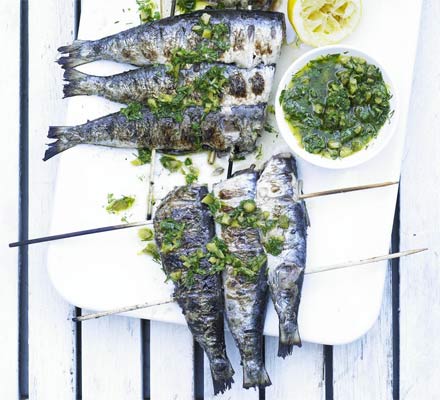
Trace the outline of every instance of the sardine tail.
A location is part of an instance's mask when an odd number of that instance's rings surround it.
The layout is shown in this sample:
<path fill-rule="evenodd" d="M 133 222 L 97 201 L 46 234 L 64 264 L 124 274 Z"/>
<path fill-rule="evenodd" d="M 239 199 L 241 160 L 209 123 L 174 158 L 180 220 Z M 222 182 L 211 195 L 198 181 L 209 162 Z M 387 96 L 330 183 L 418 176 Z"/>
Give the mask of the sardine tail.
<path fill-rule="evenodd" d="M 68 138 L 69 131 L 69 127 L 50 127 L 49 129 L 48 138 L 53 139 L 59 139 L 54 142 L 48 144 L 49 148 L 45 152 L 44 156 L 43 161 L 46 161 L 60 153 L 79 144 L 79 141 L 69 141 Z"/>
<path fill-rule="evenodd" d="M 243 388 L 248 389 L 254 387 L 264 387 L 269 386 L 272 384 L 268 374 L 263 364 L 256 364 L 255 362 L 249 363 L 244 362 L 243 367 Z"/>
<path fill-rule="evenodd" d="M 295 346 L 301 347 L 302 344 L 297 324 L 292 322 L 285 323 L 280 323 L 279 328 L 279 338 L 278 357 L 284 358 L 287 356 L 292 354 L 293 348 Z"/>
<path fill-rule="evenodd" d="M 234 381 L 232 377 L 231 377 L 224 379 L 219 379 L 219 380 L 212 377 L 213 382 L 214 394 L 216 395 L 220 393 L 224 393 L 227 390 L 231 389 L 231 386 Z"/>
<path fill-rule="evenodd" d="M 231 388 L 231 384 L 235 381 L 233 379 L 234 371 L 231 364 L 225 353 L 224 357 L 215 358 L 211 360 L 210 365 L 213 384 L 215 394 L 222 393 Z"/>
<path fill-rule="evenodd" d="M 280 341 L 279 340 L 278 353 L 278 357 L 282 357 L 283 359 L 287 356 L 292 354 L 293 348 L 293 344 L 285 344 Z"/>
<path fill-rule="evenodd" d="M 66 69 L 64 73 L 64 79 L 68 82 L 64 86 L 63 90 L 64 94 L 64 98 L 66 98 L 80 95 L 84 95 L 88 94 L 86 90 L 83 86 L 83 84 L 87 79 L 88 75 L 78 71 L 74 69 Z"/>
<path fill-rule="evenodd" d="M 65 69 L 73 68 L 80 65 L 84 64 L 88 62 L 94 61 L 94 57 L 91 57 L 90 53 L 87 49 L 89 41 L 75 40 L 71 45 L 63 46 L 58 49 L 59 53 L 69 54 L 68 56 L 60 57 L 57 62 Z"/>

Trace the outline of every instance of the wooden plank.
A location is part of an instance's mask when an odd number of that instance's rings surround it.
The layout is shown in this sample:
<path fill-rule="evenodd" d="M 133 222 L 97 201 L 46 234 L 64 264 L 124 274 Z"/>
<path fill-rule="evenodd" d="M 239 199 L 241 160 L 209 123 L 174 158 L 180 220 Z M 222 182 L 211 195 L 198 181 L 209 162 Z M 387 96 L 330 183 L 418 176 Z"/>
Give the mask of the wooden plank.
<path fill-rule="evenodd" d="M 438 69 L 440 58 L 438 50 L 440 4 L 437 0 L 425 0 L 422 12 L 422 22 L 415 68 L 415 76 L 409 116 L 408 135 L 401 180 L 401 208 L 400 245 L 402 249 L 409 248 L 422 244 L 430 249 L 427 253 L 400 260 L 400 396 L 401 400 L 420 399 L 437 399 L 439 394 L 439 384 L 440 366 L 437 361 L 440 357 L 440 347 L 438 336 L 440 329 L 440 273 L 439 264 L 440 242 L 439 228 L 440 220 L 440 192 L 438 183 L 440 179 L 440 165 L 437 160 L 440 150 L 440 138 L 437 133 L 440 122 L 440 115 L 438 109 L 438 100 L 440 96 L 440 76 Z"/>
<path fill-rule="evenodd" d="M 392 386 L 392 366 L 393 362 L 392 345 L 392 311 L 391 288 L 391 271 L 389 270 L 387 275 L 382 306 L 379 318 L 367 334 L 353 343 L 342 346 L 334 346 L 333 351 L 333 364 L 334 398 L 342 400 L 356 399 L 361 400 L 375 399 L 388 400 L 393 399 Z"/>
<path fill-rule="evenodd" d="M 8 0 L 0 2 L 0 24 L 4 41 L 2 52 L 5 61 L 2 66 L 2 89 L 0 93 L 0 108 L 4 116 L 3 121 L 2 167 L 0 171 L 0 187 L 5 188 L 0 199 L 0 241 L 0 259 L 2 264 L 0 268 L 0 303 L 4 305 L 0 314 L 0 355 L 0 374 L 1 378 L 0 393 L 0 398 L 7 399 L 18 399 L 18 255 L 18 251 L 7 248 L 6 244 L 18 237 L 19 177 L 19 87 L 20 33 L 20 3 L 14 0 Z"/>
<path fill-rule="evenodd" d="M 83 323 L 82 328 L 82 396 L 83 400 L 118 399 L 135 400 L 142 398 L 142 385 L 141 334 L 139 321 L 125 317 L 113 316 Z"/>
<path fill-rule="evenodd" d="M 83 399 L 98 399 L 118 398 L 131 400 L 142 398 L 142 363 L 141 328 L 140 321 L 124 317 L 111 316 L 97 321 L 93 321 L 83 324 L 82 331 L 82 393 Z M 131 19 L 131 13 L 124 14 L 123 7 L 131 7 L 135 10 L 135 1 L 130 1 L 123 4 L 117 1 L 100 0 L 102 1 L 86 1 L 82 2 L 79 38 L 86 39 L 103 36 L 126 27 L 120 27 L 114 22 L 125 18 Z"/>
<path fill-rule="evenodd" d="M 73 39 L 74 19 L 74 0 L 59 2 L 45 0 L 29 3 L 29 220 L 29 236 L 39 236 L 48 232 L 52 207 L 52 195 L 57 162 L 48 164 L 41 161 L 45 146 L 47 129 L 50 124 L 62 123 L 66 112 L 65 104 L 62 100 L 62 71 L 55 63 L 58 46 Z M 46 269 L 47 245 L 29 247 L 29 395 L 31 399 L 74 398 L 76 394 L 75 381 L 75 326 L 67 320 L 73 315 L 73 307 L 63 301 L 50 283 Z"/>
<path fill-rule="evenodd" d="M 266 388 L 266 400 L 291 399 L 323 400 L 325 397 L 323 346 L 315 344 L 306 343 L 300 348 L 294 348 L 293 354 L 284 359 L 277 357 L 278 345 L 278 338 L 272 337 L 266 337 L 266 363 L 267 369 L 272 381 L 272 386 Z"/>
<path fill-rule="evenodd" d="M 172 399 L 185 400 L 191 400 L 194 396 L 193 352 L 193 339 L 191 334 L 187 327 L 173 324 L 150 321 L 150 371 L 151 399 L 158 400 L 168 400 Z"/>

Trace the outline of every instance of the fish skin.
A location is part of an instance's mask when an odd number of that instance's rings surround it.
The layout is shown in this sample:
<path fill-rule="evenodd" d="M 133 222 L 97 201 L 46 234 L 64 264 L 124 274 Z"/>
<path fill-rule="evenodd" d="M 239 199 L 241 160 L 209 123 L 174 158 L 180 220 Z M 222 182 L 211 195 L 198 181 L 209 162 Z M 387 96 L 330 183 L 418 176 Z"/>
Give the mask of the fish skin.
<path fill-rule="evenodd" d="M 228 0 L 222 1 L 210 0 L 206 1 L 207 6 L 217 7 L 221 4 L 222 7 L 227 9 L 229 8 L 236 9 L 249 10 L 247 9 L 256 10 L 261 10 L 265 11 L 269 10 L 272 6 L 273 2 L 272 0 Z"/>
<path fill-rule="evenodd" d="M 299 195 L 296 162 L 290 153 L 274 155 L 264 166 L 257 184 L 256 205 L 262 210 L 270 213 L 270 219 L 282 215 L 287 215 L 291 223 L 286 231 L 278 227 L 263 236 L 266 241 L 270 235 L 283 236 L 285 240 L 281 254 L 277 256 L 268 254 L 268 275 L 269 291 L 279 319 L 279 343 L 278 356 L 284 358 L 291 353 L 294 345 L 301 347 L 301 341 L 298 329 L 298 313 L 306 263 L 307 223 L 304 204 L 297 200 Z"/>
<path fill-rule="evenodd" d="M 268 64 L 275 64 L 279 56 L 282 43 L 285 37 L 285 20 L 284 13 L 260 11 L 218 10 L 206 10 L 162 19 L 141 25 L 95 41 L 74 41 L 71 45 L 60 47 L 59 52 L 69 54 L 59 59 L 58 63 L 65 68 L 70 68 L 97 60 L 109 60 L 141 66 L 153 64 L 169 64 L 174 49 L 195 50 L 199 43 L 204 43 L 212 46 L 212 41 L 203 38 L 193 31 L 192 27 L 199 23 L 201 15 L 206 13 L 211 16 L 210 23 L 213 25 L 223 23 L 229 27 L 229 38 L 230 48 L 219 55 L 218 61 L 227 64 L 235 64 L 244 68 L 254 67 L 261 63 Z"/>
<path fill-rule="evenodd" d="M 215 66 L 224 69 L 223 74 L 228 80 L 221 101 L 222 106 L 248 105 L 268 102 L 275 71 L 275 65 L 260 65 L 249 70 L 230 65 L 216 63 L 212 64 L 203 64 L 195 65 L 188 69 L 181 69 L 178 81 L 171 75 L 165 65 L 152 65 L 110 76 L 100 76 L 88 75 L 73 69 L 65 70 L 64 77 L 68 83 L 64 86 L 64 97 L 70 97 L 80 95 L 98 95 L 119 103 L 138 102 L 145 105 L 149 98 L 156 98 L 163 94 L 175 95 L 177 87 L 185 85 L 191 85 L 195 79 L 201 76 Z"/>
<path fill-rule="evenodd" d="M 263 358 L 263 332 L 267 299 L 267 280 L 265 264 L 254 282 L 240 275 L 234 275 L 232 266 L 227 266 L 223 273 L 225 305 L 225 313 L 228 325 L 240 353 L 243 370 L 243 387 L 247 389 L 251 387 L 264 387 L 272 384 L 265 368 Z M 228 207 L 236 208 L 242 200 L 255 198 L 256 183 L 258 176 L 257 172 L 252 169 L 247 169 L 239 172 L 229 179 L 214 185 L 214 194 Z M 243 261 L 265 253 L 261 242 L 259 230 L 254 228 L 236 228 L 221 226 L 221 236 L 227 245 L 230 252 Z"/>
<path fill-rule="evenodd" d="M 231 387 L 234 371 L 227 356 L 224 335 L 224 310 L 221 275 L 217 274 L 214 275 L 196 275 L 194 284 L 188 287 L 178 283 L 174 284 L 174 297 L 181 308 L 194 339 L 200 344 L 209 359 L 213 381 L 215 393 L 223 392 Z M 166 196 L 159 206 L 154 217 L 155 239 L 159 250 L 164 239 L 160 229 L 160 222 L 168 218 L 185 223 L 185 230 L 182 239 L 181 247 L 167 254 L 161 253 L 162 267 L 168 276 L 172 272 L 186 269 L 179 257 L 188 255 L 205 246 L 214 237 L 215 231 L 214 220 L 208 208 L 201 201 L 208 193 L 207 186 L 194 184 L 175 188 Z M 206 259 L 202 259 L 200 267 L 206 269 L 210 269 L 210 264 Z"/>
<path fill-rule="evenodd" d="M 253 151 L 258 134 L 262 132 L 264 125 L 266 104 L 248 106 L 224 107 L 218 111 L 209 113 L 202 119 L 204 112 L 201 107 L 191 107 L 185 110 L 182 122 L 178 122 L 170 117 L 157 119 L 148 109 L 142 110 L 142 119 L 130 121 L 120 112 L 108 115 L 81 125 L 66 127 L 49 127 L 48 139 L 58 139 L 50 144 L 45 154 L 44 162 L 63 151 L 80 144 L 90 144 L 121 148 L 153 148 L 157 150 L 177 154 L 198 151 L 202 148 L 207 148 L 221 152 L 234 151 L 235 154 L 243 154 Z M 201 147 L 197 145 L 191 125 L 196 122 L 200 122 L 201 132 Z"/>

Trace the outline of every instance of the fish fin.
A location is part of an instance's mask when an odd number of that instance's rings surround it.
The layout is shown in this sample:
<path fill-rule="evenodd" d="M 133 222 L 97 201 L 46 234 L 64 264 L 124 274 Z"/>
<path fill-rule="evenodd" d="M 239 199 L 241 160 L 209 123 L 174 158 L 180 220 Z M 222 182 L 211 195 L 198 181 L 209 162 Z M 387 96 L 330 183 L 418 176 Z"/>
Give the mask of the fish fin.
<path fill-rule="evenodd" d="M 45 152 L 44 156 L 43 161 L 46 161 L 58 154 L 62 152 L 79 144 L 77 140 L 73 141 L 69 141 L 68 137 L 71 129 L 70 127 L 63 127 L 50 127 L 49 129 L 48 138 L 53 139 L 59 139 L 54 142 L 48 144 L 49 148 Z"/>
<path fill-rule="evenodd" d="M 252 387 L 264 387 L 269 386 L 272 384 L 268 374 L 263 364 L 261 363 L 250 362 L 250 363 L 243 361 L 243 388 L 248 389 Z"/>
<path fill-rule="evenodd" d="M 232 377 L 226 378 L 227 379 L 222 379 L 216 380 L 213 375 L 212 378 L 213 382 L 214 394 L 216 395 L 219 393 L 223 393 L 227 390 L 231 389 L 231 386 L 234 381 Z"/>
<path fill-rule="evenodd" d="M 283 359 L 287 356 L 292 354 L 293 348 L 293 344 L 286 344 L 282 343 L 279 339 L 278 353 L 278 357 L 282 357 Z"/>
<path fill-rule="evenodd" d="M 64 78 L 68 83 L 64 85 L 63 90 L 64 94 L 64 98 L 66 98 L 81 95 L 85 95 L 89 93 L 83 87 L 82 83 L 87 80 L 88 75 L 78 71 L 74 69 L 66 69 L 64 73 Z"/>
<path fill-rule="evenodd" d="M 88 45 L 89 41 L 75 40 L 71 45 L 63 46 L 57 50 L 61 53 L 68 53 L 68 56 L 60 57 L 57 62 L 65 69 L 69 69 L 95 60 L 95 58 L 91 53 Z"/>
<path fill-rule="evenodd" d="M 279 338 L 278 357 L 284 358 L 288 355 L 292 355 L 293 347 L 294 346 L 302 347 L 302 344 L 297 324 L 290 321 L 291 322 L 279 323 Z"/>
<path fill-rule="evenodd" d="M 222 393 L 231 388 L 231 385 L 234 381 L 232 377 L 234 375 L 234 371 L 231 364 L 225 353 L 224 357 L 215 358 L 210 361 L 211 372 L 214 390 L 214 394 Z"/>
<path fill-rule="evenodd" d="M 81 46 L 86 42 L 88 42 L 85 40 L 74 40 L 71 45 L 62 46 L 58 48 L 58 52 L 63 53 L 72 53 L 76 51 L 80 50 Z"/>

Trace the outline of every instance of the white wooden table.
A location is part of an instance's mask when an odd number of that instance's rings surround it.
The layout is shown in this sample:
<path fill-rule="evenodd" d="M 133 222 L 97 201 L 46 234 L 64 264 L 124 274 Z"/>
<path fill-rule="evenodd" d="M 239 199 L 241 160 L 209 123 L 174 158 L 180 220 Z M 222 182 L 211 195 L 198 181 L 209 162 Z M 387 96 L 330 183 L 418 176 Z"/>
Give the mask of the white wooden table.
<path fill-rule="evenodd" d="M 7 243 L 16 239 L 44 235 L 48 230 L 56 165 L 41 162 L 48 125 L 63 124 L 66 109 L 60 95 L 62 71 L 54 62 L 58 45 L 73 40 L 80 10 L 80 0 L 47 0 L 33 1 L 1 0 L 0 5 L 0 31 L 2 42 L 0 53 L 0 113 L 1 119 L 0 194 L 0 399 L 127 399 L 178 400 L 212 398 L 206 364 L 204 369 L 202 351 L 195 347 L 187 327 L 116 317 L 89 322 L 80 326 L 71 322 L 70 318 L 81 311 L 64 302 L 51 286 L 46 271 L 46 245 L 40 245 L 19 251 L 7 249 Z M 241 390 L 239 384 L 218 399 L 312 400 L 317 399 L 357 400 L 418 399 L 440 399 L 440 276 L 439 263 L 440 241 L 440 164 L 438 157 L 440 150 L 440 103 L 440 0 L 424 0 L 408 127 L 408 132 L 392 246 L 393 251 L 428 246 L 430 251 L 414 258 L 401 259 L 390 266 L 380 318 L 367 335 L 351 345 L 332 347 L 306 344 L 283 362 L 275 356 L 276 338 L 266 338 L 266 363 L 274 385 L 262 392 Z"/>

